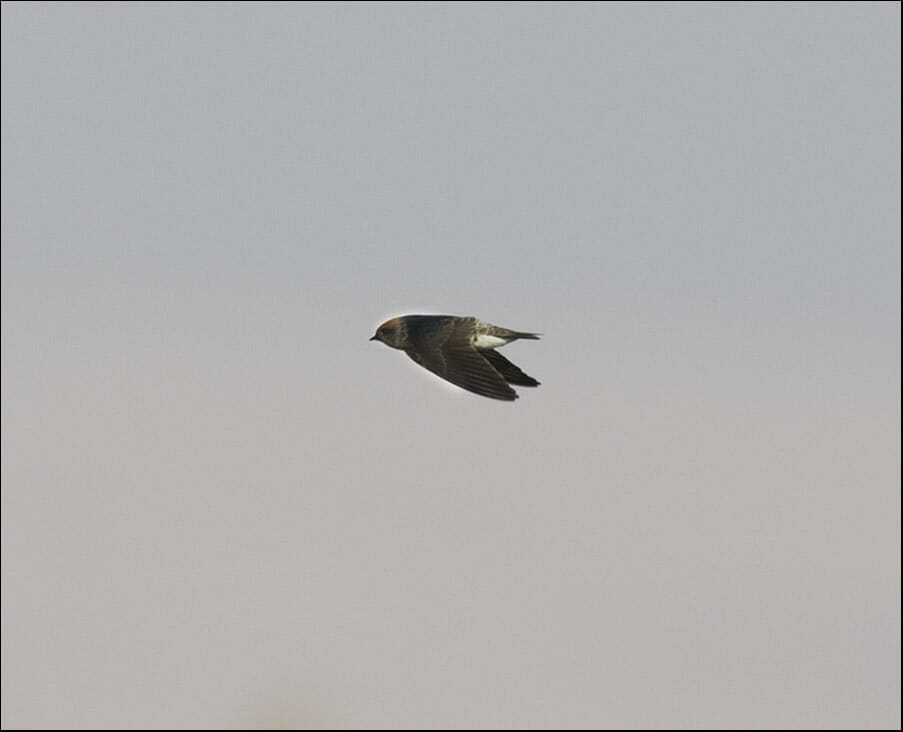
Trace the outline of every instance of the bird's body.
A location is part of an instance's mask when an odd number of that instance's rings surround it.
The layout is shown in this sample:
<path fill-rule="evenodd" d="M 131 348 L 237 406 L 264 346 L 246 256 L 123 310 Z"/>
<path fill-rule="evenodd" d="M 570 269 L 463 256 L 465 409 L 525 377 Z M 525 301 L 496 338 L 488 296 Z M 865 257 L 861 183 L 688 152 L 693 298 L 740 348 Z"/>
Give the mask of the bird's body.
<path fill-rule="evenodd" d="M 516 331 L 486 323 L 476 318 L 442 315 L 407 315 L 390 319 L 381 325 L 371 340 L 378 340 L 393 348 L 405 351 L 412 360 L 442 378 L 464 389 L 483 396 L 510 401 L 518 398 L 518 394 L 509 385 L 538 386 L 539 382 L 529 376 L 494 349 L 518 339 L 538 340 L 538 334 Z"/>

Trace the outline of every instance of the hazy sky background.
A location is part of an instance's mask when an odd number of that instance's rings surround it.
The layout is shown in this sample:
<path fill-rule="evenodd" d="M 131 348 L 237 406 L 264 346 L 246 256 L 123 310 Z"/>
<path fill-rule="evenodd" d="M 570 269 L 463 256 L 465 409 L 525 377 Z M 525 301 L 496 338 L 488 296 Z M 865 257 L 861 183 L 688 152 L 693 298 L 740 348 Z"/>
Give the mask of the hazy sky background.
<path fill-rule="evenodd" d="M 525 5 L 2 4 L 3 727 L 343 726 L 348 727 L 900 727 L 900 4 Z M 384 318 L 413 311 L 469 315 L 546 335 L 504 352 L 543 384 L 514 403 L 495 402 L 454 389 L 369 337 Z"/>

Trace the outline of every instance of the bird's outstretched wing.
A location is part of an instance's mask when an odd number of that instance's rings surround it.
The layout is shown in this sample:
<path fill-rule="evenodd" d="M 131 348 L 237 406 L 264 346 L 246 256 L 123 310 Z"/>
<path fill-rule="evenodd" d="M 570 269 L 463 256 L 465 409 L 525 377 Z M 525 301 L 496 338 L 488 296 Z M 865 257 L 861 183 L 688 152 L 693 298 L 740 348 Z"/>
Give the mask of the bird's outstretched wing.
<path fill-rule="evenodd" d="M 510 384 L 533 387 L 541 385 L 536 379 L 528 375 L 501 354 L 495 349 L 479 350 L 480 355 L 487 360 L 492 367 Z"/>
<path fill-rule="evenodd" d="M 412 332 L 415 347 L 406 352 L 410 358 L 425 368 L 449 382 L 474 393 L 491 398 L 509 401 L 517 399 L 518 395 L 506 382 L 505 378 L 499 372 L 472 344 L 472 329 L 465 319 L 455 320 L 449 319 L 438 336 L 435 332 L 431 334 L 430 342 L 433 348 L 424 348 L 422 343 L 417 342 L 416 331 Z"/>

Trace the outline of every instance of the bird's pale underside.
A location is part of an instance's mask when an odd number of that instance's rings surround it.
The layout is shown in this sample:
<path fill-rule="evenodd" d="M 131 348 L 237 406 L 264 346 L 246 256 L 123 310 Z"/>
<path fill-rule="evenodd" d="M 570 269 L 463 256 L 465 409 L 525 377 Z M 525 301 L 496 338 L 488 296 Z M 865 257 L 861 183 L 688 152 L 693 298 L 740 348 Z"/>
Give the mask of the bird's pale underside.
<path fill-rule="evenodd" d="M 443 315 L 407 315 L 393 318 L 380 325 L 371 340 L 378 340 L 393 348 L 405 351 L 413 361 L 451 383 L 479 395 L 511 402 L 519 397 L 511 385 L 536 387 L 539 383 L 494 349 L 518 339 L 538 340 L 539 334 L 516 331 L 486 323 L 475 318 Z"/>

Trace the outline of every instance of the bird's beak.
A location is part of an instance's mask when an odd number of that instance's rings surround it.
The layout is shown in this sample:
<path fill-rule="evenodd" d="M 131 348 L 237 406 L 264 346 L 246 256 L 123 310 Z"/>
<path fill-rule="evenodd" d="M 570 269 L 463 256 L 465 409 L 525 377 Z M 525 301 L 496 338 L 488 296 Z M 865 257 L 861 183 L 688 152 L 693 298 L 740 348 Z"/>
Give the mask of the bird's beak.
<path fill-rule="evenodd" d="M 379 340 L 378 335 L 374 335 L 369 339 L 370 341 Z"/>

